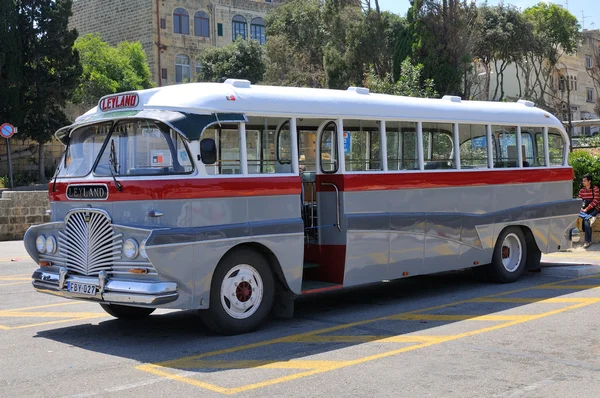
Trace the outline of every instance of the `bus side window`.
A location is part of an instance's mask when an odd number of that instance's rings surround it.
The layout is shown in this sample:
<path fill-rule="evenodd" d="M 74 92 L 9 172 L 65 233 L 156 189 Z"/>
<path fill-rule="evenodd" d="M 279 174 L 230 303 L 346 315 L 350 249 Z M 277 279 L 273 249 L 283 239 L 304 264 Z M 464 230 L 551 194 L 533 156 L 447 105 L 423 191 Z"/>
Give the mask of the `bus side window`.
<path fill-rule="evenodd" d="M 289 128 L 289 120 L 285 120 L 270 118 L 252 118 L 246 125 L 246 147 L 248 167 L 248 174 L 255 174 L 292 173 L 291 154 L 292 150 L 291 145 L 291 140 Z"/>
<path fill-rule="evenodd" d="M 544 166 L 543 136 L 543 128 L 537 127 L 528 127 L 522 126 L 521 128 L 522 144 L 525 149 L 524 151 L 523 158 L 524 166 L 535 167 Z M 538 136 L 542 143 L 538 142 Z"/>
<path fill-rule="evenodd" d="M 217 126 L 212 126 L 206 129 L 202 134 L 202 138 L 211 138 L 215 140 L 217 148 L 217 159 L 215 163 L 210 165 L 206 165 L 206 170 L 208 175 L 233 174 L 242 174 L 241 168 L 239 144 L 240 140 L 237 125 L 227 125 L 223 124 L 221 127 Z"/>
<path fill-rule="evenodd" d="M 462 169 L 484 168 L 488 168 L 488 159 L 487 144 L 486 125 L 481 125 L 459 124 L 460 160 Z"/>
<path fill-rule="evenodd" d="M 562 136 L 558 130 L 554 128 L 548 128 L 548 142 L 549 154 L 550 166 L 562 166 L 564 163 L 564 150 L 565 144 Z"/>
<path fill-rule="evenodd" d="M 456 169 L 453 153 L 453 141 L 452 136 L 453 128 L 452 124 L 443 123 L 423 123 L 422 127 L 423 135 L 423 149 L 425 169 Z"/>
<path fill-rule="evenodd" d="M 386 125 L 387 158 L 389 171 L 398 170 L 419 170 L 418 161 L 417 138 L 417 124 L 414 122 L 403 122 L 389 121 Z"/>
<path fill-rule="evenodd" d="M 544 149 L 543 134 L 542 130 L 540 127 L 540 132 L 536 132 L 534 136 L 535 137 L 536 151 L 536 165 L 540 167 L 547 166 L 545 163 Z"/>
<path fill-rule="evenodd" d="M 494 168 L 513 168 L 518 167 L 517 161 L 516 138 L 516 126 L 504 126 L 492 125 L 492 135 L 497 138 L 499 156 L 497 160 L 494 164 Z"/>
<path fill-rule="evenodd" d="M 348 120 L 344 120 L 344 148 L 345 164 L 346 171 L 363 171 L 382 170 L 380 147 L 380 137 L 379 126 L 376 121 Z"/>

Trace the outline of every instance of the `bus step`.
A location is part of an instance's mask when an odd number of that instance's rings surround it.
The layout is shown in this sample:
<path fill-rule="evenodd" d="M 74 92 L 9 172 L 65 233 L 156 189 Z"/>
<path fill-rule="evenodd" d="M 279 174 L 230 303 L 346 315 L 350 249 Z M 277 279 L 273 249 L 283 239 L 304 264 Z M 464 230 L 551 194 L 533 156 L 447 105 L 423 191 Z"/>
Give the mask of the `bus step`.
<path fill-rule="evenodd" d="M 316 293 L 333 290 L 342 288 L 342 285 L 326 282 L 310 280 L 304 280 L 302 283 L 302 290 L 301 294 L 307 294 Z"/>
<path fill-rule="evenodd" d="M 319 264 L 318 263 L 304 262 L 303 267 L 303 269 L 307 269 L 318 268 L 319 266 Z"/>

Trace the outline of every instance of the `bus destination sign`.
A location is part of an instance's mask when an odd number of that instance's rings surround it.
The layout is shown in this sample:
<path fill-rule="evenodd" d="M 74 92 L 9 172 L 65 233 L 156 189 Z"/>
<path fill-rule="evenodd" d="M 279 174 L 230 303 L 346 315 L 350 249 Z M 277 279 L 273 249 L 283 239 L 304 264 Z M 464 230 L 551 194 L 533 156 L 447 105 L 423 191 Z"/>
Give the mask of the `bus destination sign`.
<path fill-rule="evenodd" d="M 67 189 L 67 198 L 71 200 L 106 200 L 108 197 L 108 187 L 105 185 L 69 185 Z"/>
<path fill-rule="evenodd" d="M 125 108 L 134 108 L 138 105 L 139 101 L 138 95 L 134 93 L 135 94 L 124 94 L 106 97 L 102 98 L 99 103 L 99 106 L 102 111 L 106 111 Z"/>

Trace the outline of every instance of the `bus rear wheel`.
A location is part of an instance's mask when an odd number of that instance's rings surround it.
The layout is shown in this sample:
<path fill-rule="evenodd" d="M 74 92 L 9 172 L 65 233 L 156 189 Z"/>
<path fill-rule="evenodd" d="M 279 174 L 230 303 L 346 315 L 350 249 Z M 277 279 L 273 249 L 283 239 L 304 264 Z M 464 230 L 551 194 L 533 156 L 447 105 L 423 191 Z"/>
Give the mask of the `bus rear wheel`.
<path fill-rule="evenodd" d="M 209 309 L 200 311 L 201 318 L 209 329 L 220 334 L 240 334 L 254 330 L 266 319 L 272 309 L 274 298 L 274 284 L 273 275 L 267 261 L 261 254 L 249 249 L 239 249 L 227 255 L 219 263 L 212 278 Z"/>
<path fill-rule="evenodd" d="M 500 283 L 511 283 L 517 281 L 523 273 L 526 267 L 527 251 L 527 241 L 522 231 L 519 227 L 509 227 L 504 229 L 498 237 L 493 253 L 492 262 L 485 266 L 481 267 L 481 272 L 485 272 L 487 279 L 493 282 Z"/>
<path fill-rule="evenodd" d="M 151 308 L 135 307 L 113 304 L 100 304 L 101 307 L 109 314 L 114 317 L 125 320 L 135 320 L 144 318 L 148 316 L 155 311 L 155 308 Z"/>

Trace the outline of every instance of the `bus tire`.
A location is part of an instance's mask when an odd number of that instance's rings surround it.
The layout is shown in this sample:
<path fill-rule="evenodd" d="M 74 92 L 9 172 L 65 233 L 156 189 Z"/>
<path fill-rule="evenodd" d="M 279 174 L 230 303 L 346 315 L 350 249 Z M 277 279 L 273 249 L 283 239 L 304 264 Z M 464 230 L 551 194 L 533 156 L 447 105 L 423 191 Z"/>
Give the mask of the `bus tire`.
<path fill-rule="evenodd" d="M 110 315 L 119 319 L 126 320 L 135 320 L 144 318 L 148 316 L 155 311 L 155 308 L 136 307 L 113 304 L 100 304 L 101 307 Z"/>
<path fill-rule="evenodd" d="M 222 259 L 214 272 L 211 285 L 209 309 L 200 311 L 201 318 L 207 327 L 216 333 L 232 335 L 250 332 L 260 326 L 268 316 L 273 306 L 275 289 L 272 271 L 266 259 L 259 253 L 250 249 L 244 248 L 233 251 Z"/>
<path fill-rule="evenodd" d="M 527 241 L 522 231 L 519 227 L 509 227 L 504 229 L 498 237 L 494 250 L 491 264 L 486 266 L 488 273 L 488 278 L 491 282 L 502 283 L 511 283 L 518 280 L 525 270 L 527 257 Z"/>

